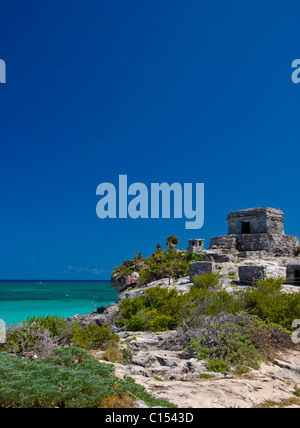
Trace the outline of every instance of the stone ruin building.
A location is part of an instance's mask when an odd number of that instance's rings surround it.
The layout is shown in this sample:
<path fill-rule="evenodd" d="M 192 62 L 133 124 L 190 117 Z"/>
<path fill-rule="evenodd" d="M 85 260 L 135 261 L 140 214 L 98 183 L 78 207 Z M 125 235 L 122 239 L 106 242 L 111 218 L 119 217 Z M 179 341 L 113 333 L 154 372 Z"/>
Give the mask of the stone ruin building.
<path fill-rule="evenodd" d="M 228 235 L 220 236 L 211 238 L 210 245 L 210 250 L 230 251 L 239 252 L 241 256 L 248 256 L 250 252 L 266 252 L 276 256 L 294 256 L 299 242 L 298 238 L 294 236 L 285 235 L 283 223 L 284 223 L 283 213 L 281 210 L 270 208 L 254 208 L 232 212 L 227 215 L 228 231 Z"/>
<path fill-rule="evenodd" d="M 202 253 L 204 250 L 204 239 L 189 239 L 188 242 L 189 242 L 189 246 L 187 250 L 189 252 L 187 253 L 193 252 L 197 254 Z"/>
<path fill-rule="evenodd" d="M 190 281 L 192 282 L 194 276 L 200 276 L 208 272 L 215 272 L 215 263 L 220 263 L 231 262 L 239 257 L 252 258 L 261 257 L 268 254 L 272 256 L 296 256 L 299 245 L 298 237 L 285 235 L 284 228 L 284 220 L 283 213 L 280 209 L 266 208 L 253 208 L 229 213 L 227 217 L 228 229 L 228 235 L 220 236 L 211 238 L 209 251 L 204 251 L 204 240 L 198 239 L 189 240 L 189 245 L 188 252 L 192 251 L 202 256 L 203 261 L 197 261 L 190 263 Z M 249 265 L 249 266 L 239 266 L 239 281 L 244 284 L 253 285 L 259 280 L 263 280 L 267 278 L 267 267 Z M 291 264 L 286 266 L 286 274 L 287 284 L 300 286 L 300 263 L 296 264 Z"/>

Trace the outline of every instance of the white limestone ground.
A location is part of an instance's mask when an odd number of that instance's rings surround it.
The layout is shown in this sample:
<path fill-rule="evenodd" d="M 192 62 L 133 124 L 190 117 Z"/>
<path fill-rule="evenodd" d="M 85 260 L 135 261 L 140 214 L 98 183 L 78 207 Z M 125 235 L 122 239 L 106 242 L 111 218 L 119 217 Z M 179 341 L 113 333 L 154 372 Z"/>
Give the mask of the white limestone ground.
<path fill-rule="evenodd" d="M 237 376 L 210 373 L 212 379 L 201 379 L 201 374 L 207 374 L 205 361 L 200 361 L 196 359 L 183 359 L 183 352 L 163 350 L 159 347 L 162 341 L 170 332 L 160 333 L 140 332 L 125 332 L 120 334 L 124 347 L 129 345 L 135 347 L 131 364 L 115 364 L 116 375 L 120 378 L 130 376 L 139 384 L 144 386 L 148 392 L 158 398 L 165 399 L 175 404 L 180 408 L 251 408 L 266 403 L 271 402 L 277 406 L 300 408 L 300 400 L 295 399 L 295 391 L 300 382 L 300 353 L 293 351 L 280 356 L 273 364 L 262 364 L 259 370 L 253 370 L 248 374 Z M 93 355 L 103 363 L 100 351 Z"/>

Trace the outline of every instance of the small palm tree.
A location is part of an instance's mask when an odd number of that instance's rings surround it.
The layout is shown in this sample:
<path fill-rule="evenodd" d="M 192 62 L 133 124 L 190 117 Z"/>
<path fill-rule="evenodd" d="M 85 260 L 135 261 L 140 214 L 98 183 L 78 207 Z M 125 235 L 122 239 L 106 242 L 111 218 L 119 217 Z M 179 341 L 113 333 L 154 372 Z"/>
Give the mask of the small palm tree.
<path fill-rule="evenodd" d="M 170 235 L 167 239 L 166 244 L 169 248 L 170 249 L 177 248 L 177 247 L 179 243 L 179 241 L 174 235 Z"/>

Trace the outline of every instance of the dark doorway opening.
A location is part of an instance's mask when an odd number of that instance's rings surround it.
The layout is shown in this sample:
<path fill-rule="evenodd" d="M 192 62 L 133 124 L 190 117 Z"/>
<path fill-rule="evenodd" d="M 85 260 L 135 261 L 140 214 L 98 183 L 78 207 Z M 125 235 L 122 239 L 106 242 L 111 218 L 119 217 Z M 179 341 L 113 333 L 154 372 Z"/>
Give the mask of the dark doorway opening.
<path fill-rule="evenodd" d="M 250 234 L 250 222 L 243 222 L 242 225 L 242 234 Z"/>
<path fill-rule="evenodd" d="M 300 270 L 295 270 L 294 273 L 294 282 L 299 285 L 300 285 Z"/>

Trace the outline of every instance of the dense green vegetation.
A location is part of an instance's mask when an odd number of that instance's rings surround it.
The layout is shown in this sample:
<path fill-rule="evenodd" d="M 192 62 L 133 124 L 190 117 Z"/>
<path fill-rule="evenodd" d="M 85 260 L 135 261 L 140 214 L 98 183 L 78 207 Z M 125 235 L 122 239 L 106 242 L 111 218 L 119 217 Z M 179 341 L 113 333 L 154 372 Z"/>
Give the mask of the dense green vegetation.
<path fill-rule="evenodd" d="M 156 399 L 149 395 L 144 388 L 136 384 L 130 379 L 120 380 L 114 375 L 112 366 L 108 364 L 100 364 L 84 350 L 76 347 L 56 349 L 53 357 L 48 357 L 32 362 L 7 353 L 0 353 L 0 408 L 68 408 L 131 407 L 136 399 L 141 399 L 151 406 L 174 407 L 164 400 Z"/>
<path fill-rule="evenodd" d="M 155 287 L 145 291 L 145 295 L 130 299 L 123 299 L 119 305 L 120 313 L 117 321 L 117 325 L 131 331 L 165 331 L 175 328 L 180 322 L 180 310 L 186 297 L 174 288 L 166 289 L 168 288 Z"/>
<path fill-rule="evenodd" d="M 260 361 L 274 356 L 276 350 L 293 347 L 290 331 L 294 320 L 300 317 L 300 293 L 287 294 L 282 292 L 283 279 L 268 279 L 264 281 L 259 281 L 257 285 L 244 291 L 229 292 L 222 287 L 219 274 L 210 273 L 194 279 L 194 284 L 187 293 L 182 293 L 173 288 L 156 287 L 145 291 L 144 295 L 131 299 L 122 300 L 117 324 L 129 330 L 136 331 L 141 330 L 160 331 L 182 328 L 188 338 L 188 332 L 198 332 L 186 345 L 185 349 L 191 351 L 194 356 L 208 361 L 207 370 L 222 372 L 233 369 L 240 374 L 246 372 L 249 368 L 256 368 Z M 233 317 L 230 321 L 220 324 L 219 320 L 229 316 Z"/>
<path fill-rule="evenodd" d="M 100 326 L 94 323 L 84 326 L 76 322 L 70 323 L 66 319 L 55 316 L 51 317 L 31 318 L 21 324 L 8 329 L 6 343 L 0 346 L 0 408 L 19 407 L 49 408 L 54 407 L 132 407 L 134 402 L 139 398 L 151 406 L 175 407 L 164 400 L 158 400 L 148 394 L 144 388 L 134 383 L 132 379 L 120 380 L 113 375 L 113 366 L 106 364 L 101 364 L 89 354 L 88 350 L 103 348 L 106 354 L 120 350 L 117 345 L 119 338 L 108 325 Z"/>
<path fill-rule="evenodd" d="M 192 335 L 198 336 L 188 341 L 185 350 L 201 360 L 205 360 L 208 362 L 207 367 L 208 371 L 225 373 L 223 372 L 233 370 L 238 374 L 242 374 L 248 372 L 250 368 L 258 369 L 261 361 L 273 358 L 277 350 L 281 350 L 287 347 L 291 347 L 290 335 L 286 330 L 275 324 L 269 324 L 245 313 L 231 316 L 226 315 L 206 325 L 201 331 L 193 332 Z"/>
<path fill-rule="evenodd" d="M 210 273 L 194 279 L 194 283 L 189 292 L 183 293 L 173 288 L 155 287 L 144 291 L 144 295 L 129 299 L 123 299 L 119 306 L 120 311 L 117 323 L 128 330 L 136 331 L 141 330 L 162 331 L 181 326 L 195 329 L 201 323 L 202 316 L 216 316 L 222 313 L 236 314 L 240 312 L 245 312 L 257 316 L 262 320 L 268 323 L 277 324 L 287 329 L 291 329 L 292 322 L 300 316 L 300 293 L 282 293 L 282 286 L 285 280 L 280 278 L 276 279 L 271 278 L 264 281 L 259 281 L 257 287 L 252 287 L 244 291 L 229 292 L 223 288 L 218 274 Z"/>
<path fill-rule="evenodd" d="M 141 253 L 136 254 L 134 259 L 124 261 L 122 265 L 115 267 L 112 276 L 119 275 L 126 277 L 135 272 L 139 273 L 140 277 L 137 285 L 142 286 L 153 281 L 165 278 L 178 278 L 187 276 L 189 271 L 189 262 L 197 260 L 203 260 L 202 256 L 192 253 L 187 254 L 187 251 L 180 251 L 177 249 L 178 243 L 178 239 L 172 235 L 167 238 L 166 244 L 168 248 L 163 251 L 161 244 L 157 244 L 156 249 L 152 255 L 146 258 L 143 258 Z"/>
<path fill-rule="evenodd" d="M 270 278 L 264 281 L 259 281 L 257 286 L 246 292 L 243 303 L 247 311 L 252 314 L 258 315 L 260 319 L 264 320 L 267 322 L 279 324 L 287 329 L 291 329 L 293 321 L 300 318 L 300 293 L 282 293 L 282 287 L 286 279 L 278 279 Z"/>
<path fill-rule="evenodd" d="M 46 356 L 51 354 L 52 350 L 60 346 L 74 345 L 89 350 L 98 349 L 100 346 L 109 341 L 113 341 L 117 342 L 119 338 L 108 325 L 100 326 L 94 323 L 84 326 L 77 322 L 70 323 L 66 319 L 56 316 L 52 317 L 39 317 L 30 318 L 19 325 L 8 328 L 7 332 L 6 343 L 0 347 L 0 351 L 6 351 L 24 356 L 35 354 L 39 356 Z"/>

